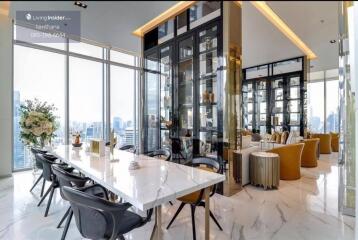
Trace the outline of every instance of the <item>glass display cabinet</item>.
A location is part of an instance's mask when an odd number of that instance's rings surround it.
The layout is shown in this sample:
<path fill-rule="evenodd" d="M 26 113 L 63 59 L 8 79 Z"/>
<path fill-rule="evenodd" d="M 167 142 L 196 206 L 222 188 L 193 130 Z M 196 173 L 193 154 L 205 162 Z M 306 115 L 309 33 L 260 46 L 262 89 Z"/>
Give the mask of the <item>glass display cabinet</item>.
<path fill-rule="evenodd" d="M 277 62 L 243 69 L 244 77 L 242 88 L 242 100 L 243 104 L 242 111 L 244 127 L 250 130 L 258 130 L 262 133 L 272 133 L 272 131 L 297 131 L 303 136 L 306 125 L 305 117 L 306 111 L 306 90 L 304 76 L 304 56 L 292 59 L 284 60 Z"/>
<path fill-rule="evenodd" d="M 217 135 L 217 98 L 218 94 L 217 89 L 218 53 L 217 45 L 218 39 L 217 27 L 216 25 L 199 32 L 199 79 L 198 83 L 199 97 L 199 136 L 199 151 L 202 156 L 208 153 L 212 153 L 216 151 Z"/>
<path fill-rule="evenodd" d="M 183 145 L 183 154 L 185 158 L 190 158 L 192 154 L 192 143 L 194 122 L 193 118 L 194 110 L 193 99 L 194 101 L 194 94 L 193 57 L 193 37 L 191 36 L 181 40 L 180 39 L 178 46 L 179 50 L 178 73 L 178 112 L 179 124 L 178 133 Z"/>
<path fill-rule="evenodd" d="M 171 129 L 173 125 L 172 118 L 172 71 L 171 67 L 172 61 L 172 46 L 168 45 L 160 49 L 160 143 L 161 147 L 169 147 L 170 143 Z"/>
<path fill-rule="evenodd" d="M 270 103 L 271 109 L 271 125 L 275 132 L 276 131 L 281 131 L 284 126 L 284 84 L 283 78 L 277 78 L 279 79 L 275 79 L 270 83 L 272 83 L 271 88 L 271 99 Z"/>
<path fill-rule="evenodd" d="M 157 28 L 145 34 L 144 39 L 144 59 L 154 58 L 159 60 L 157 70 L 145 63 L 145 114 L 147 119 L 144 123 L 145 133 L 144 151 L 148 152 L 160 148 L 176 146 L 173 142 L 179 139 L 181 143 L 181 155 L 186 159 L 190 159 L 194 156 L 201 156 L 205 155 L 216 156 L 218 151 L 217 139 L 220 131 L 219 124 L 218 107 L 221 101 L 218 89 L 222 80 L 219 60 L 222 49 L 222 29 L 221 2 L 198 2 L 187 10 Z M 174 32 L 170 29 L 174 25 Z"/>

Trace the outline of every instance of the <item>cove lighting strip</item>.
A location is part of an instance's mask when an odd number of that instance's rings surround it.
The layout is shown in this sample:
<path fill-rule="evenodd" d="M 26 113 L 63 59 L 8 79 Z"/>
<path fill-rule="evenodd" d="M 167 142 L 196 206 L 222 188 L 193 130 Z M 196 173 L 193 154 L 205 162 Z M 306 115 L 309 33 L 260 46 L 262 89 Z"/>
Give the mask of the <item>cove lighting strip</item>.
<path fill-rule="evenodd" d="M 9 15 L 9 11 L 10 3 L 9 1 L 4 1 L 0 2 L 0 14 L 8 16 Z"/>
<path fill-rule="evenodd" d="M 263 1 L 251 1 L 252 5 L 258 9 L 270 22 L 274 25 L 288 38 L 302 51 L 306 54 L 308 59 L 313 59 L 317 58 L 317 57 L 313 51 L 297 36 L 281 18 Z"/>
<path fill-rule="evenodd" d="M 143 37 L 145 33 L 146 33 L 153 29 L 162 23 L 184 11 L 193 5 L 196 1 L 181 1 L 176 4 L 153 19 L 147 23 L 135 30 L 132 34 L 139 37 Z"/>

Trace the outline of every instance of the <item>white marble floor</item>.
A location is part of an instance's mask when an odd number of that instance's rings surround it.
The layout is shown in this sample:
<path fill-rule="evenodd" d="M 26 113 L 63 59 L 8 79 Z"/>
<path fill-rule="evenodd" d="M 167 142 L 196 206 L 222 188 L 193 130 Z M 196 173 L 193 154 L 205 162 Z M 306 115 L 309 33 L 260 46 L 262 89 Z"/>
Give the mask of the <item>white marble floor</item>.
<path fill-rule="evenodd" d="M 322 155 L 317 168 L 302 169 L 302 179 L 295 181 L 281 181 L 279 190 L 264 191 L 260 188 L 249 186 L 245 187 L 241 192 L 229 198 L 215 194 L 211 201 L 211 208 L 225 231 L 220 232 L 212 221 L 210 238 L 219 240 L 228 239 L 242 240 L 257 239 L 321 239 L 325 240 L 334 239 L 354 239 L 354 224 L 355 218 L 344 216 L 338 213 L 338 170 L 336 162 L 337 154 Z M 28 192 L 34 180 L 31 172 L 15 173 L 12 178 L 0 179 L 0 239 L 60 239 L 63 230 L 55 227 L 69 205 L 62 201 L 59 193 L 56 193 L 48 218 L 43 217 L 46 203 L 40 207 L 36 206 L 39 199 L 40 186 L 32 193 Z M 177 240 L 192 239 L 191 221 L 189 207 L 186 207 L 182 212 L 169 230 L 164 230 L 164 239 Z M 127 235 L 126 239 L 140 240 L 149 238 L 153 226 L 153 222 Z M 203 220 L 204 210 L 199 208 L 196 213 L 197 239 L 203 239 L 204 233 L 204 224 Z M 163 224 L 166 226 L 175 212 L 179 203 L 177 202 L 172 206 L 168 205 L 163 208 Z M 73 221 L 66 239 L 82 239 Z"/>

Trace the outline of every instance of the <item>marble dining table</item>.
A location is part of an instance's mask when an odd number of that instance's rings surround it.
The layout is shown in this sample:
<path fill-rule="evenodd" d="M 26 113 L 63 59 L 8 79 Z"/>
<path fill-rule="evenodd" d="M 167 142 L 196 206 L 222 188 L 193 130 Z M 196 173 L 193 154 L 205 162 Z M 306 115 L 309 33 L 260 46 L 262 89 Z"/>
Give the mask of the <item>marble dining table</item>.
<path fill-rule="evenodd" d="M 155 158 L 116 149 L 112 151 L 107 147 L 104 156 L 88 152 L 85 148 L 75 148 L 70 145 L 60 145 L 53 149 L 52 153 L 57 156 L 60 160 L 68 164 L 120 197 L 125 201 L 130 203 L 136 208 L 142 211 L 154 209 L 155 219 L 155 223 L 151 239 L 162 239 L 161 214 L 161 206 L 166 203 L 177 198 L 199 190 L 204 189 L 204 201 L 206 202 L 205 215 L 205 239 L 209 239 L 209 202 L 210 186 L 216 184 L 225 180 L 225 176 L 223 175 Z M 134 170 L 129 170 L 129 166 L 133 160 L 139 164 L 139 168 Z"/>

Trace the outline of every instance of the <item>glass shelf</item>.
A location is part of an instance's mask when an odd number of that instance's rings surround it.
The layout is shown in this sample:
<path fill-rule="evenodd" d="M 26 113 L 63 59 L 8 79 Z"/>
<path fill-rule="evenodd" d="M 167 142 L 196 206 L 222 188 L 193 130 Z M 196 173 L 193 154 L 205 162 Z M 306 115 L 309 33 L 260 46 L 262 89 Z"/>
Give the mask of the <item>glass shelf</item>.
<path fill-rule="evenodd" d="M 193 141 L 189 139 L 191 139 L 193 135 L 193 127 L 194 122 L 193 117 L 193 86 L 194 88 L 193 79 L 193 37 L 189 37 L 179 42 L 179 52 L 178 75 L 178 101 L 179 133 L 179 137 L 185 137 L 186 141 Z M 191 151 L 184 153 L 189 157 L 192 153 L 192 148 L 187 148 Z"/>

